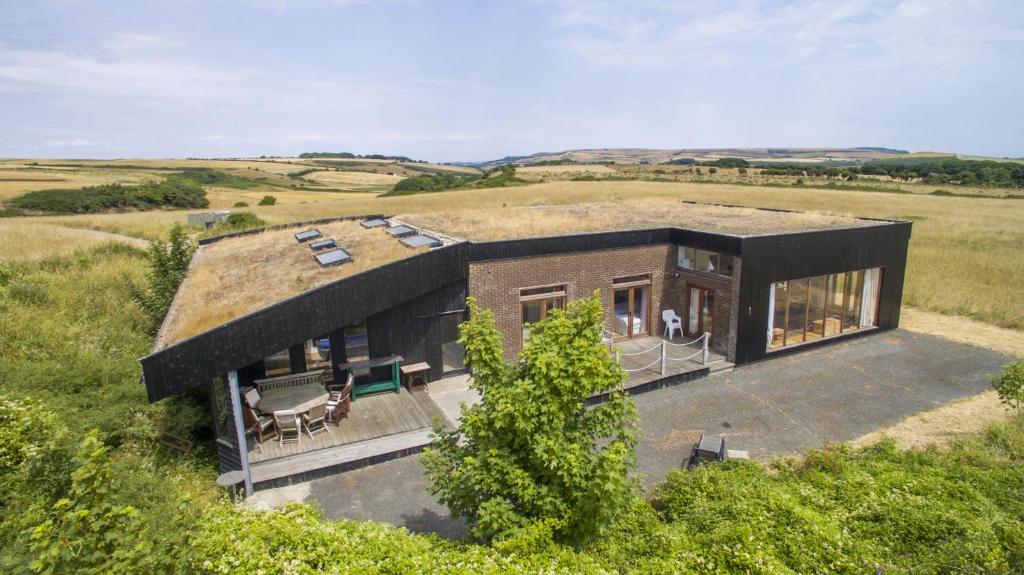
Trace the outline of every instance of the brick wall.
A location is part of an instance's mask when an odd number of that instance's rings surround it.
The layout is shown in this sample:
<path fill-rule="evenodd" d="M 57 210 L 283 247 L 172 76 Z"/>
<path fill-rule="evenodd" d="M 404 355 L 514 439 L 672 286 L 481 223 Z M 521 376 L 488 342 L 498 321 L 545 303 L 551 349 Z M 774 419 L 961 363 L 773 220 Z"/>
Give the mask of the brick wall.
<path fill-rule="evenodd" d="M 708 289 L 713 291 L 712 328 L 712 348 L 718 352 L 725 353 L 730 362 L 733 358 L 736 345 L 736 334 L 739 280 L 741 269 L 741 262 L 739 258 L 734 258 L 734 272 L 732 278 L 693 270 L 678 269 L 674 258 L 668 276 L 665 303 L 665 307 L 675 309 L 682 318 L 685 326 L 688 320 L 688 292 L 690 286 Z"/>
<path fill-rule="evenodd" d="M 685 319 L 686 313 L 685 287 L 687 280 L 715 289 L 715 300 L 713 342 L 721 349 L 734 349 L 735 325 L 733 306 L 734 281 L 738 286 L 738 274 L 731 278 L 678 270 L 676 266 L 676 246 L 669 244 L 657 245 L 469 263 L 469 295 L 475 297 L 480 305 L 493 311 L 498 328 L 505 338 L 507 359 L 512 360 L 521 349 L 520 289 L 555 284 L 565 284 L 569 301 L 590 295 L 599 288 L 606 313 L 606 324 L 612 325 L 613 278 L 650 273 L 652 306 L 648 330 L 653 335 L 661 334 L 664 329 L 660 314 L 663 309 L 673 309 Z"/>

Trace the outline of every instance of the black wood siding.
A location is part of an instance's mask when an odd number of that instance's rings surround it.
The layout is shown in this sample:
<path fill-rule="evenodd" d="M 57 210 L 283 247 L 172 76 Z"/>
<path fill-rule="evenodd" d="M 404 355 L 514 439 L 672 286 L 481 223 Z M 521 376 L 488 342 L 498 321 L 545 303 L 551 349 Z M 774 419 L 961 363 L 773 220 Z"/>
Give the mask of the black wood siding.
<path fill-rule="evenodd" d="M 409 302 L 369 317 L 367 323 L 370 357 L 379 357 L 391 355 L 401 355 L 406 363 L 426 362 L 432 367 L 429 373 L 430 381 L 441 378 L 442 368 L 441 346 L 443 338 L 440 314 L 465 308 L 467 282 L 463 280 L 417 298 Z"/>
<path fill-rule="evenodd" d="M 909 221 L 860 228 L 829 230 L 744 238 L 742 248 L 743 255 L 738 313 L 736 364 L 766 358 L 769 289 L 772 282 L 878 267 L 883 267 L 879 304 L 878 324 L 881 329 L 898 327 L 908 244 L 911 230 Z M 815 346 L 817 342 L 798 347 L 773 351 L 771 355 Z"/>
<path fill-rule="evenodd" d="M 256 362 L 276 352 L 301 343 L 317 334 L 328 333 L 361 319 L 381 312 L 456 282 L 465 280 L 467 275 L 467 244 L 461 243 L 437 249 L 348 277 L 281 302 L 149 355 L 141 360 L 149 401 L 156 401 L 195 386 L 207 384 L 212 377 Z"/>

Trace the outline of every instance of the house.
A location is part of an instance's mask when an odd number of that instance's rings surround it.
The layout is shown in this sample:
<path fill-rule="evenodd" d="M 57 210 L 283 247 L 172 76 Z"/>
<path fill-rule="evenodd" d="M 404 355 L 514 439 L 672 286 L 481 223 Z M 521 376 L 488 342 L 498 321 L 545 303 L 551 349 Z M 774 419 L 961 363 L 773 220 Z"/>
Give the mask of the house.
<path fill-rule="evenodd" d="M 422 364 L 426 381 L 439 381 L 465 372 L 457 327 L 464 320 L 467 295 L 494 312 L 511 362 L 529 334 L 529 325 L 571 301 L 599 290 L 606 307 L 607 343 L 631 374 L 627 386 L 638 392 L 703 376 L 715 368 L 756 361 L 898 326 L 910 222 L 656 200 L 641 202 L 493 208 L 446 213 L 331 219 L 234 234 L 202 241 L 158 335 L 152 353 L 141 360 L 149 399 L 153 402 L 201 385 L 208 388 L 218 436 L 217 445 L 222 469 L 243 471 L 247 490 L 299 481 L 422 449 L 428 442 L 432 419 L 451 425 L 427 394 L 398 388 L 398 365 Z M 275 381 L 318 377 L 342 385 L 355 375 L 383 382 L 385 393 L 355 397 L 349 419 L 298 446 L 258 440 L 243 393 Z M 666 321 L 678 316 L 678 329 L 666 335 Z"/>

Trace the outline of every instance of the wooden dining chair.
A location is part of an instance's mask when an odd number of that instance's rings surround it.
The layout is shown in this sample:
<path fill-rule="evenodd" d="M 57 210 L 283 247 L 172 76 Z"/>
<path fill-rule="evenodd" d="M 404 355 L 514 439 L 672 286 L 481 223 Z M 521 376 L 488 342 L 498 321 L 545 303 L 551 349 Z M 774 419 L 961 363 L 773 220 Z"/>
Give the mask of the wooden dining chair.
<path fill-rule="evenodd" d="M 254 409 L 248 405 L 243 407 L 243 415 L 246 427 L 246 433 L 252 433 L 257 441 L 257 450 L 262 451 L 262 444 L 266 439 L 270 439 L 277 435 L 274 418 L 271 417 L 258 415 Z"/>
<path fill-rule="evenodd" d="M 301 447 L 301 421 L 297 414 L 291 410 L 274 411 L 273 417 L 278 431 L 279 443 L 283 445 L 284 441 L 293 442 L 297 442 Z M 285 439 L 285 435 L 294 435 L 293 439 Z"/>
<path fill-rule="evenodd" d="M 312 438 L 317 434 L 326 431 L 328 434 L 333 436 L 333 432 L 329 428 L 326 423 L 327 409 L 327 402 L 316 405 L 310 409 L 308 413 L 303 415 L 303 420 L 306 432 Z"/>
<path fill-rule="evenodd" d="M 338 425 L 343 417 L 347 417 L 350 410 L 351 402 L 351 393 L 354 383 L 352 376 L 349 376 L 346 385 L 338 390 L 330 392 L 330 396 L 326 405 L 327 409 L 327 421 Z"/>

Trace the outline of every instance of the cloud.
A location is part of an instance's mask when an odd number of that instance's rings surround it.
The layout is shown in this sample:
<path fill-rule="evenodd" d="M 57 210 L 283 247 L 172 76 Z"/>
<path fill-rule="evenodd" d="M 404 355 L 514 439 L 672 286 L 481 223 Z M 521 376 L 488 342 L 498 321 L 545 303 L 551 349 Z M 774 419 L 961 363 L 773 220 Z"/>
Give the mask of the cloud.
<path fill-rule="evenodd" d="M 244 70 L 226 70 L 209 68 L 185 61 L 137 56 L 118 58 L 104 58 L 62 50 L 12 49 L 0 48 L 0 91 L 13 92 L 39 92 L 51 94 L 55 91 L 106 97 L 140 98 L 160 102 L 202 102 L 228 98 L 235 92 L 231 87 L 251 73 Z"/>
<path fill-rule="evenodd" d="M 44 142 L 43 146 L 50 148 L 105 148 L 110 147 L 109 142 L 93 140 L 82 138 L 73 138 L 75 139 L 63 140 L 52 140 Z"/>
<path fill-rule="evenodd" d="M 1019 52 L 1024 33 L 1021 27 L 1024 3 L 925 1 L 848 0 L 833 2 L 809 0 L 785 3 L 758 1 L 734 3 L 666 3 L 643 0 L 620 2 L 605 0 L 562 0 L 550 24 L 565 46 L 591 64 L 600 67 L 628 67 L 683 70 L 679 67 L 749 66 L 776 67 L 799 65 L 818 66 L 854 65 L 868 69 L 914 66 L 944 71 L 959 70 L 1010 49 Z"/>

